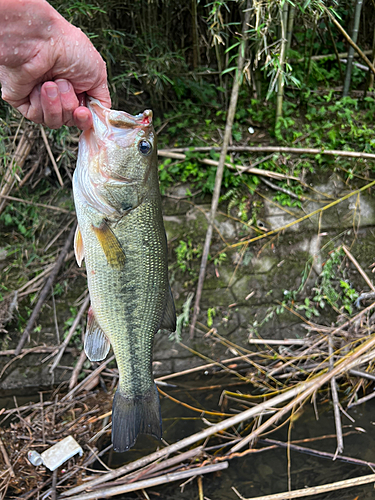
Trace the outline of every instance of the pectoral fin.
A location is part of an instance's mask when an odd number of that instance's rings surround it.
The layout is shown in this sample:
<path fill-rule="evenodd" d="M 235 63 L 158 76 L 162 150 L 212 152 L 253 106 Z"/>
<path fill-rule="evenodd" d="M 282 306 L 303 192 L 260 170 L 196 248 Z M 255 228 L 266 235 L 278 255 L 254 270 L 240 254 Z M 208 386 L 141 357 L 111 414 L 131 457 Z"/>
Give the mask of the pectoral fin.
<path fill-rule="evenodd" d="M 90 361 L 100 361 L 106 358 L 110 348 L 110 343 L 107 337 L 102 330 L 99 325 L 96 319 L 93 311 L 90 306 L 88 313 L 88 318 L 87 327 L 85 335 L 84 346 L 85 352 Z"/>
<path fill-rule="evenodd" d="M 164 313 L 164 314 L 160 327 L 160 329 L 164 329 L 173 332 L 176 330 L 176 318 L 175 307 L 171 289 L 169 285 L 169 292 L 167 296 L 167 300 L 166 307 Z"/>
<path fill-rule="evenodd" d="M 105 220 L 104 222 L 98 227 L 92 225 L 92 228 L 105 254 L 108 263 L 112 268 L 120 270 L 123 268 L 126 259 L 125 254 L 121 245 L 117 238 Z"/>
<path fill-rule="evenodd" d="M 74 250 L 77 263 L 79 267 L 81 267 L 82 261 L 84 258 L 84 252 L 83 241 L 81 233 L 79 227 L 77 226 L 74 239 Z"/>

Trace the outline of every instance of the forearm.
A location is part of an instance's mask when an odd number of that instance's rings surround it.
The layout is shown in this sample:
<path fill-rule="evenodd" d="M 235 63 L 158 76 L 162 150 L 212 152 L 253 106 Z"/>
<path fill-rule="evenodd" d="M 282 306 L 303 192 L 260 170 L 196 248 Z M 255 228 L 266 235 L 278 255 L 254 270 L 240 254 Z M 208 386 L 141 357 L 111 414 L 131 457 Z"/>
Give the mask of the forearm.
<path fill-rule="evenodd" d="M 71 26 L 66 20 L 56 12 L 46 0 L 0 0 L 0 64 L 12 68 L 19 66 L 33 58 L 38 52 L 40 43 L 48 42 L 52 45 L 65 33 L 65 29 L 69 29 Z"/>

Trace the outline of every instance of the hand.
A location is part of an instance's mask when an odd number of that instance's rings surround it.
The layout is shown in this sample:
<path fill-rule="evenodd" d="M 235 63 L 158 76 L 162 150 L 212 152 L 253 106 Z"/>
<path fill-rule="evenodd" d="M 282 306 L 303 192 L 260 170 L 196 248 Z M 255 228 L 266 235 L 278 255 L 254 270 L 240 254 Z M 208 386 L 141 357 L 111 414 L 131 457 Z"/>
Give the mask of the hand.
<path fill-rule="evenodd" d="M 90 111 L 79 103 L 79 95 L 85 92 L 110 108 L 111 102 L 107 85 L 107 76 L 105 63 L 88 38 L 80 30 L 69 23 L 63 18 L 48 4 L 42 0 L 28 1 L 24 4 L 31 7 L 21 18 L 15 11 L 14 1 L 12 7 L 12 18 L 7 21 L 3 41 L 0 36 L 1 49 L 5 46 L 4 56 L 0 58 L 0 81 L 2 85 L 2 98 L 18 110 L 27 118 L 37 123 L 42 123 L 51 128 L 58 128 L 64 124 L 75 125 L 84 131 L 92 126 L 92 119 Z M 44 16 L 47 20 L 41 27 L 37 21 L 33 27 L 33 20 Z M 26 42 L 22 41 L 18 33 L 26 31 Z M 0 6 L 0 18 L 2 13 Z"/>

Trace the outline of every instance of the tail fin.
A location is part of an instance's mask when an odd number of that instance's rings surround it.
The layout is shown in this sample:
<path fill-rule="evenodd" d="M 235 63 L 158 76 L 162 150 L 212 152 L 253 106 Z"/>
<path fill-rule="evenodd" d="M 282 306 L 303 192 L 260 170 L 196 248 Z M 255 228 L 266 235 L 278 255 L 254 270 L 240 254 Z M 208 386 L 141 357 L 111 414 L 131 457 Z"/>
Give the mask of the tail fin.
<path fill-rule="evenodd" d="M 161 440 L 162 433 L 160 403 L 156 385 L 153 385 L 147 393 L 141 396 L 129 397 L 125 395 L 117 389 L 114 398 L 112 412 L 112 437 L 113 449 L 118 452 L 122 452 L 126 451 L 134 445 L 139 433 L 150 434 Z"/>

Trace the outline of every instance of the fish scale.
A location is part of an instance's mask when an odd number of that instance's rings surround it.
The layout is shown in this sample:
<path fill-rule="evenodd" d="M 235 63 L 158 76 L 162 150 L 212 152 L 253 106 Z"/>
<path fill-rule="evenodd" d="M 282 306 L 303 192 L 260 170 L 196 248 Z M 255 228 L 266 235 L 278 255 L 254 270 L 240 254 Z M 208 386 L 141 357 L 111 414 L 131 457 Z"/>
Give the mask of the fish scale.
<path fill-rule="evenodd" d="M 161 438 L 161 420 L 158 396 L 152 373 L 152 351 L 154 334 L 162 327 L 174 331 L 176 318 L 168 278 L 167 245 L 162 216 L 161 201 L 157 173 L 156 146 L 152 151 L 152 155 L 142 155 L 141 146 L 145 150 L 154 143 L 150 111 L 135 117 L 122 112 L 108 110 L 91 98 L 90 105 L 94 120 L 94 131 L 85 132 L 81 139 L 77 167 L 73 180 L 73 187 L 79 231 L 76 237 L 75 249 L 78 263 L 85 257 L 91 304 L 85 342 L 85 349 L 89 359 L 100 360 L 105 358 L 111 343 L 117 361 L 119 372 L 119 385 L 114 399 L 112 418 L 112 438 L 115 451 L 125 451 L 133 445 L 139 432 L 149 433 Z M 116 113 L 116 120 L 111 120 L 111 114 Z M 124 131 L 120 128 L 123 119 Z"/>

